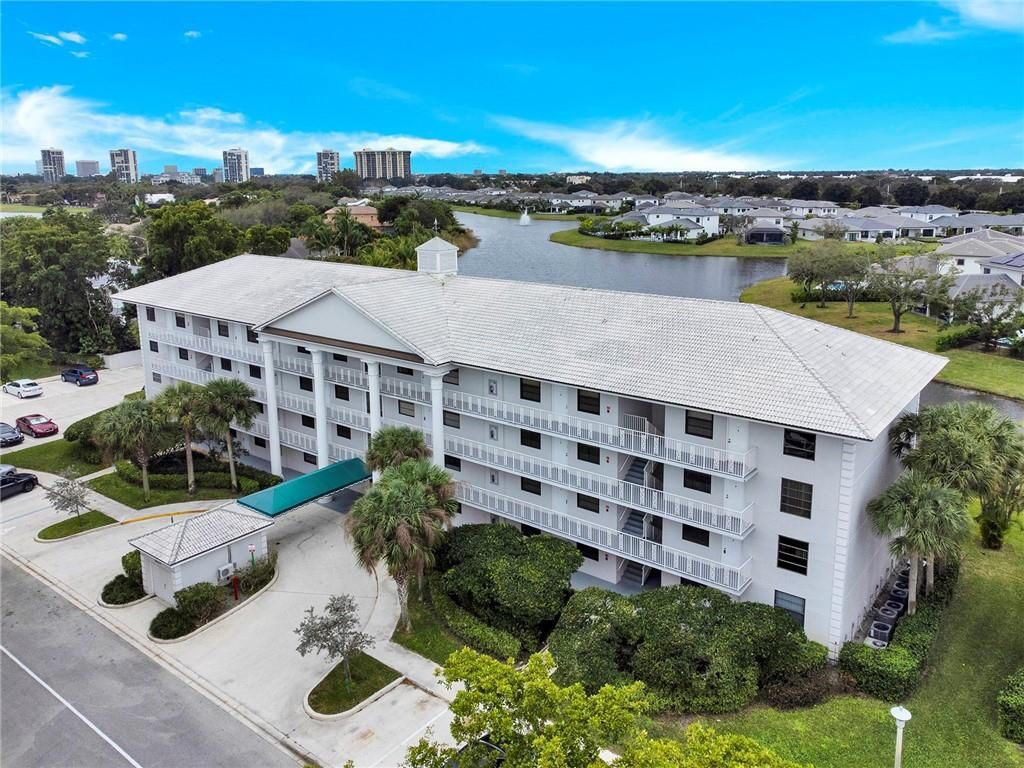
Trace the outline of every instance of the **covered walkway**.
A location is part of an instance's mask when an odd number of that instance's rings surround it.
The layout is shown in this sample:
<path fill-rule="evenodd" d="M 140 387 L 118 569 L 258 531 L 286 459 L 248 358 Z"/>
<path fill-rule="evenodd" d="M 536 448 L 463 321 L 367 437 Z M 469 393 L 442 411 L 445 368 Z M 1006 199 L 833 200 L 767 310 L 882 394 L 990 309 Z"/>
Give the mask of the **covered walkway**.
<path fill-rule="evenodd" d="M 336 463 L 309 473 L 300 475 L 277 485 L 240 498 L 236 501 L 245 507 L 272 518 L 369 479 L 372 474 L 358 457 L 348 460 Z"/>

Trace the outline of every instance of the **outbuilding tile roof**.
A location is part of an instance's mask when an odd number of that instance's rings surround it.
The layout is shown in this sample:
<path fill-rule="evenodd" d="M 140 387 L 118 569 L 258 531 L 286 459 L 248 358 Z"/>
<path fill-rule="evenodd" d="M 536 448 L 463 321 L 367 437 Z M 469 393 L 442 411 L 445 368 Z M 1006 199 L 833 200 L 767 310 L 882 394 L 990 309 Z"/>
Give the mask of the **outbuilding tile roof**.
<path fill-rule="evenodd" d="M 237 539 L 273 525 L 274 521 L 264 516 L 251 512 L 233 502 L 204 513 L 185 517 L 180 521 L 131 540 L 129 544 L 168 566 L 172 566 L 196 556 L 215 549 Z"/>

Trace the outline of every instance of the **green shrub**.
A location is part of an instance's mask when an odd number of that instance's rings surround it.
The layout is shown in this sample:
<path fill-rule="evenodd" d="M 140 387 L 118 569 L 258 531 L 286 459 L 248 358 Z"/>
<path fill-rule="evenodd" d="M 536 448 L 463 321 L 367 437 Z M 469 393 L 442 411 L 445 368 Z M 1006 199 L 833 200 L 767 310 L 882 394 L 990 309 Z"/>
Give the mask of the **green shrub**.
<path fill-rule="evenodd" d="M 150 474 L 173 475 L 184 475 L 186 471 L 186 459 L 183 449 L 162 454 L 154 458 L 150 463 Z M 247 465 L 236 462 L 236 475 L 240 478 L 248 478 L 256 481 L 260 489 L 267 488 L 282 482 L 282 478 L 272 474 Z M 227 463 L 195 451 L 193 455 L 193 468 L 196 473 L 214 472 L 219 473 L 229 473 Z"/>
<path fill-rule="evenodd" d="M 247 594 L 253 594 L 269 584 L 275 573 L 277 561 L 277 551 L 271 551 L 264 557 L 258 558 L 253 562 L 237 570 L 240 589 Z"/>
<path fill-rule="evenodd" d="M 175 592 L 174 595 L 178 610 L 195 626 L 201 625 L 211 620 L 220 611 L 224 604 L 225 594 L 219 587 L 207 582 L 199 582 Z"/>
<path fill-rule="evenodd" d="M 858 688 L 866 693 L 887 701 L 896 701 L 904 699 L 914 690 L 921 677 L 921 665 L 917 657 L 909 649 L 893 644 L 884 649 L 876 649 L 859 642 L 847 642 L 840 651 L 839 662 L 840 669 L 849 674 L 856 683 Z"/>
<path fill-rule="evenodd" d="M 181 637 L 191 632 L 195 627 L 191 620 L 180 611 L 174 608 L 167 608 L 156 615 L 151 622 L 149 632 L 155 638 L 167 640 Z"/>
<path fill-rule="evenodd" d="M 783 759 L 779 755 L 748 737 L 734 734 L 719 734 L 709 727 L 699 724 L 692 724 L 686 729 L 685 748 L 685 761 L 675 768 L 781 768 L 803 768 L 800 764 Z"/>
<path fill-rule="evenodd" d="M 1024 666 L 1015 673 L 1007 678 L 1006 684 L 997 697 L 997 708 L 999 729 L 1001 734 L 1006 738 L 1017 743 L 1024 744 Z"/>
<path fill-rule="evenodd" d="M 549 638 L 549 648 L 559 664 L 553 676 L 560 685 L 570 685 L 576 682 L 581 682 L 588 694 L 594 694 L 605 684 L 624 684 L 634 681 L 627 657 L 635 643 L 633 641 L 635 608 L 627 597 L 604 589 L 589 587 L 574 594 L 564 608 L 555 630 Z"/>
<path fill-rule="evenodd" d="M 965 346 L 978 340 L 981 336 L 981 330 L 977 325 L 969 324 L 970 325 L 953 326 L 942 332 L 937 335 L 935 348 L 938 352 Z"/>
<path fill-rule="evenodd" d="M 119 574 L 103 587 L 101 598 L 103 602 L 112 605 L 123 605 L 140 599 L 146 595 L 141 584 L 141 578 L 138 582 L 123 574 Z"/>
<path fill-rule="evenodd" d="M 139 550 L 133 550 L 122 556 L 121 560 L 122 568 L 126 577 L 137 584 L 141 587 L 143 582 L 141 558 L 141 554 Z"/>
<path fill-rule="evenodd" d="M 180 490 L 188 489 L 187 474 L 156 474 L 151 471 L 148 476 L 151 489 Z M 216 472 L 195 472 L 196 487 L 219 489 L 230 489 L 231 485 L 229 472 L 224 471 Z M 119 461 L 115 464 L 118 476 L 127 482 L 141 486 L 142 482 L 141 470 L 129 461 Z M 254 479 L 238 476 L 238 486 L 241 493 L 253 493 L 260 490 L 259 483 Z"/>
<path fill-rule="evenodd" d="M 760 691 L 760 698 L 769 705 L 781 709 L 787 709 L 810 706 L 819 703 L 825 699 L 831 691 L 831 686 L 828 673 L 825 669 L 818 669 L 802 677 L 783 681 L 766 684 Z"/>
<path fill-rule="evenodd" d="M 429 581 L 432 605 L 436 613 L 446 626 L 464 642 L 479 651 L 501 659 L 518 658 L 521 651 L 521 643 L 516 637 L 509 633 L 486 624 L 459 606 L 445 593 L 437 574 L 431 574 Z"/>

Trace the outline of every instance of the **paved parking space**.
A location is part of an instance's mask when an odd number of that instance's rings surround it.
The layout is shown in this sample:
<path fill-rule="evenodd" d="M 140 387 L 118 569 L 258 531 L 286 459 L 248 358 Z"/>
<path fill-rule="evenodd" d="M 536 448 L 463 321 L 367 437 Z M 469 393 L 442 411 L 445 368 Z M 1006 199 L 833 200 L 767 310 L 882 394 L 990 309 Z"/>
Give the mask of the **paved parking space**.
<path fill-rule="evenodd" d="M 29 414 L 40 413 L 54 420 L 62 432 L 70 425 L 79 420 L 118 403 L 129 393 L 141 390 L 143 386 L 143 370 L 140 365 L 112 371 L 104 370 L 99 371 L 99 384 L 81 387 L 60 380 L 40 381 L 44 393 L 40 397 L 20 399 L 5 392 L 0 393 L 0 420 L 13 425 L 17 418 Z M 14 450 L 60 438 L 59 434 L 48 438 L 34 438 L 26 436 L 24 443 L 6 450 Z"/>

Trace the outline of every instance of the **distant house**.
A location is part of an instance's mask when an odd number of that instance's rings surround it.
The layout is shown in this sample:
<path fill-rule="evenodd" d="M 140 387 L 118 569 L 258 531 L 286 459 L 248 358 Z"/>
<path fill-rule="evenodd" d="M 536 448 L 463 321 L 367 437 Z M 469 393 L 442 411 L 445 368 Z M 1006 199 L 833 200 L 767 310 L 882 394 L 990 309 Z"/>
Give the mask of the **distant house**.
<path fill-rule="evenodd" d="M 839 211 L 839 207 L 836 203 L 828 201 L 800 200 L 801 199 L 782 199 L 776 202 L 784 210 L 789 210 L 796 214 L 805 215 L 811 215 L 817 217 L 838 215 Z"/>
<path fill-rule="evenodd" d="M 983 274 L 1006 274 L 1018 285 L 1024 286 L 1024 249 L 1020 252 L 1015 254 L 1009 254 L 992 258 L 983 266 Z"/>
<path fill-rule="evenodd" d="M 330 221 L 343 212 L 346 212 L 348 216 L 357 222 L 378 231 L 382 230 L 382 226 L 378 219 L 378 212 L 376 208 L 372 206 L 359 204 L 346 204 L 348 205 L 336 206 L 326 211 L 324 215 L 327 221 Z"/>
<path fill-rule="evenodd" d="M 985 274 L 986 263 L 989 259 L 1024 252 L 1024 238 L 1011 235 L 990 229 L 982 229 L 946 238 L 935 252 L 949 259 L 950 269 L 954 268 L 962 274 Z"/>
<path fill-rule="evenodd" d="M 930 223 L 936 219 L 947 216 L 959 216 L 960 210 L 940 205 L 927 205 L 925 206 L 898 206 L 894 210 L 901 215 L 906 216 Z"/>
<path fill-rule="evenodd" d="M 980 229 L 997 228 L 1010 234 L 1017 235 L 1024 235 L 1024 214 L 1005 215 L 986 213 L 968 213 L 957 216 L 944 216 L 936 218 L 931 222 L 939 233 L 947 235 L 954 235 L 970 233 Z"/>

